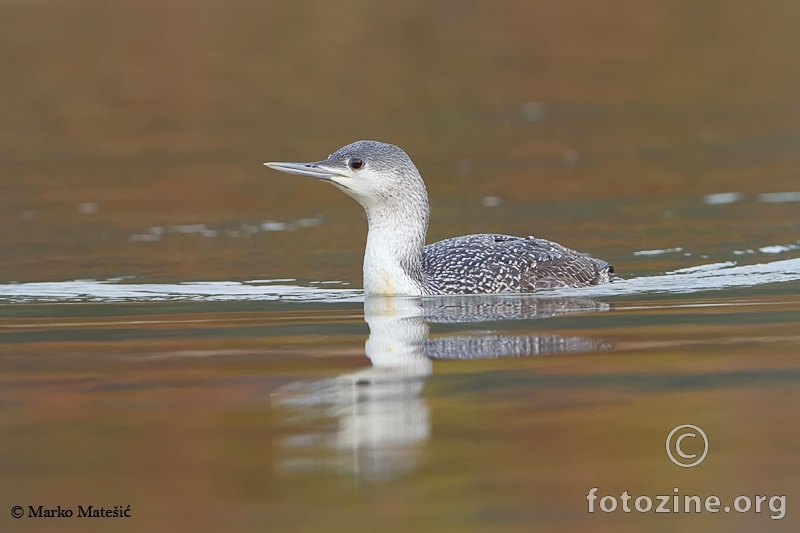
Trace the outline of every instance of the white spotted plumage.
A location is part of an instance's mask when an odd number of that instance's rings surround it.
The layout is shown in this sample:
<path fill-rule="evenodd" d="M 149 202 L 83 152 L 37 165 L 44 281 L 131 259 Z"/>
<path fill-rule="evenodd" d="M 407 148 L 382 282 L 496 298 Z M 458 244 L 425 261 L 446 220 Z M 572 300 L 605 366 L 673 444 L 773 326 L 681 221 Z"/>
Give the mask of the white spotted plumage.
<path fill-rule="evenodd" d="M 600 283 L 608 280 L 610 265 L 547 240 L 530 237 L 523 238 L 497 234 L 478 234 L 449 239 L 430 244 L 423 249 L 422 270 L 429 294 L 462 294 L 493 293 L 511 291 L 526 292 L 544 288 L 573 287 Z"/>

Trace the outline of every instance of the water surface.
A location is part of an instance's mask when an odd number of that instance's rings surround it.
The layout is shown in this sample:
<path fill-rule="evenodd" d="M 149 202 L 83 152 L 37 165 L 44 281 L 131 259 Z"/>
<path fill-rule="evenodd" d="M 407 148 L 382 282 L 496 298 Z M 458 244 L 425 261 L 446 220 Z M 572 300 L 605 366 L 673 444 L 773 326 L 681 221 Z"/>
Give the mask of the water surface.
<path fill-rule="evenodd" d="M 66 3 L 0 2 L 0 454 L 0 531 L 586 531 L 798 531 L 800 364 L 800 82 L 797 7 L 790 2 L 616 2 L 387 3 L 113 2 L 78 0 Z M 316 160 L 361 137 L 393 142 L 407 150 L 425 178 L 433 207 L 428 242 L 467 233 L 494 232 L 548 238 L 614 263 L 620 278 L 609 285 L 520 296 L 365 300 L 360 287 L 366 221 L 359 205 L 326 184 L 270 172 L 260 164 L 268 160 Z M 586 496 L 593 486 L 603 495 L 717 495 L 726 506 L 738 495 L 786 495 L 785 517 L 765 508 L 761 513 L 588 513 Z M 694 423 L 709 435 L 706 461 L 691 470 L 675 466 L 664 451 L 670 429 Z M 12 518 L 12 506 L 131 506 L 132 518 L 98 520 Z"/>

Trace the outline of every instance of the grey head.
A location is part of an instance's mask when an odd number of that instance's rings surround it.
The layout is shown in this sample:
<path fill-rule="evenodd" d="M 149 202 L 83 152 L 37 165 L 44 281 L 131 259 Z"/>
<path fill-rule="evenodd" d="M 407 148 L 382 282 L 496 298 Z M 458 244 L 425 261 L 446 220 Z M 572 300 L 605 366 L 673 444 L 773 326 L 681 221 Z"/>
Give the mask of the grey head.
<path fill-rule="evenodd" d="M 427 195 L 424 184 L 418 170 L 406 153 L 396 145 L 367 140 L 361 140 L 343 147 L 321 161 L 308 163 L 267 162 L 266 166 L 287 173 L 313 177 L 324 181 L 328 181 L 344 192 L 358 201 L 368 212 L 374 207 L 390 207 L 394 204 L 422 201 L 427 208 Z"/>

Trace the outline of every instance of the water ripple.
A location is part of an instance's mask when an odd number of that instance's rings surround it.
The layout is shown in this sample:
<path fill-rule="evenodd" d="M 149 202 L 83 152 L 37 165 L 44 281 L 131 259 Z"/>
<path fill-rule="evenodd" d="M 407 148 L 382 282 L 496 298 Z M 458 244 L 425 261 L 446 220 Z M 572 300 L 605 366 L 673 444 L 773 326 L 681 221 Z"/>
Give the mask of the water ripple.
<path fill-rule="evenodd" d="M 260 280 L 258 285 L 245 282 L 222 281 L 218 282 L 190 282 L 175 284 L 143 284 L 119 283 L 113 280 L 102 281 L 92 280 L 76 280 L 64 282 L 46 282 L 0 285 L 0 300 L 20 302 L 52 302 L 75 301 L 102 302 L 137 301 L 173 301 L 177 300 L 226 301 L 265 300 L 343 302 L 364 300 L 362 290 L 348 289 L 308 287 L 280 284 L 261 285 L 266 280 Z"/>
<path fill-rule="evenodd" d="M 254 282 L 221 281 L 217 282 L 190 282 L 175 284 L 143 284 L 121 283 L 117 280 L 77 280 L 62 282 L 38 282 L 0 285 L 0 301 L 15 302 L 66 302 L 73 301 L 96 302 L 193 300 L 198 301 L 242 301 L 251 300 L 274 301 L 361 302 L 364 298 L 362 289 L 338 288 L 322 288 L 322 283 L 309 287 L 284 284 L 265 284 L 271 280 L 258 280 Z M 733 261 L 702 265 L 668 272 L 664 274 L 627 279 L 617 279 L 611 283 L 589 287 L 557 290 L 537 293 L 542 296 L 576 296 L 587 297 L 657 293 L 669 293 L 678 294 L 734 288 L 742 288 L 768 284 L 800 281 L 800 257 L 784 260 L 747 265 L 738 265 Z"/>
<path fill-rule="evenodd" d="M 648 293 L 667 293 L 678 294 L 735 288 L 744 288 L 767 284 L 791 282 L 800 280 L 800 258 L 747 265 L 738 265 L 733 261 L 702 265 L 668 272 L 662 275 L 646 276 L 624 280 L 617 280 L 611 283 L 580 289 L 561 289 L 553 292 L 559 296 L 579 294 L 584 297 L 643 294 Z"/>

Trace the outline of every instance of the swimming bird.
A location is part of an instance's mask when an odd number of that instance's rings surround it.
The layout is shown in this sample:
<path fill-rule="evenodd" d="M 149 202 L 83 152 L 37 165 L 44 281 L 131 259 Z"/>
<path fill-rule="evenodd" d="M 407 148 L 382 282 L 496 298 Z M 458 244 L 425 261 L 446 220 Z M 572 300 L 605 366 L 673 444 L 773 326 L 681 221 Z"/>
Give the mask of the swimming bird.
<path fill-rule="evenodd" d="M 363 265 L 363 285 L 366 295 L 403 295 L 407 296 L 512 292 L 528 292 L 538 289 L 592 285 L 607 281 L 614 266 L 553 242 L 531 236 L 517 237 L 500 234 L 476 234 L 452 238 L 425 245 L 429 219 L 429 205 L 426 187 L 418 170 L 406 153 L 396 145 L 364 140 L 344 146 L 322 161 L 309 163 L 269 162 L 265 166 L 287 173 L 313 177 L 330 183 L 359 202 L 366 212 L 368 223 L 368 233 Z"/>

